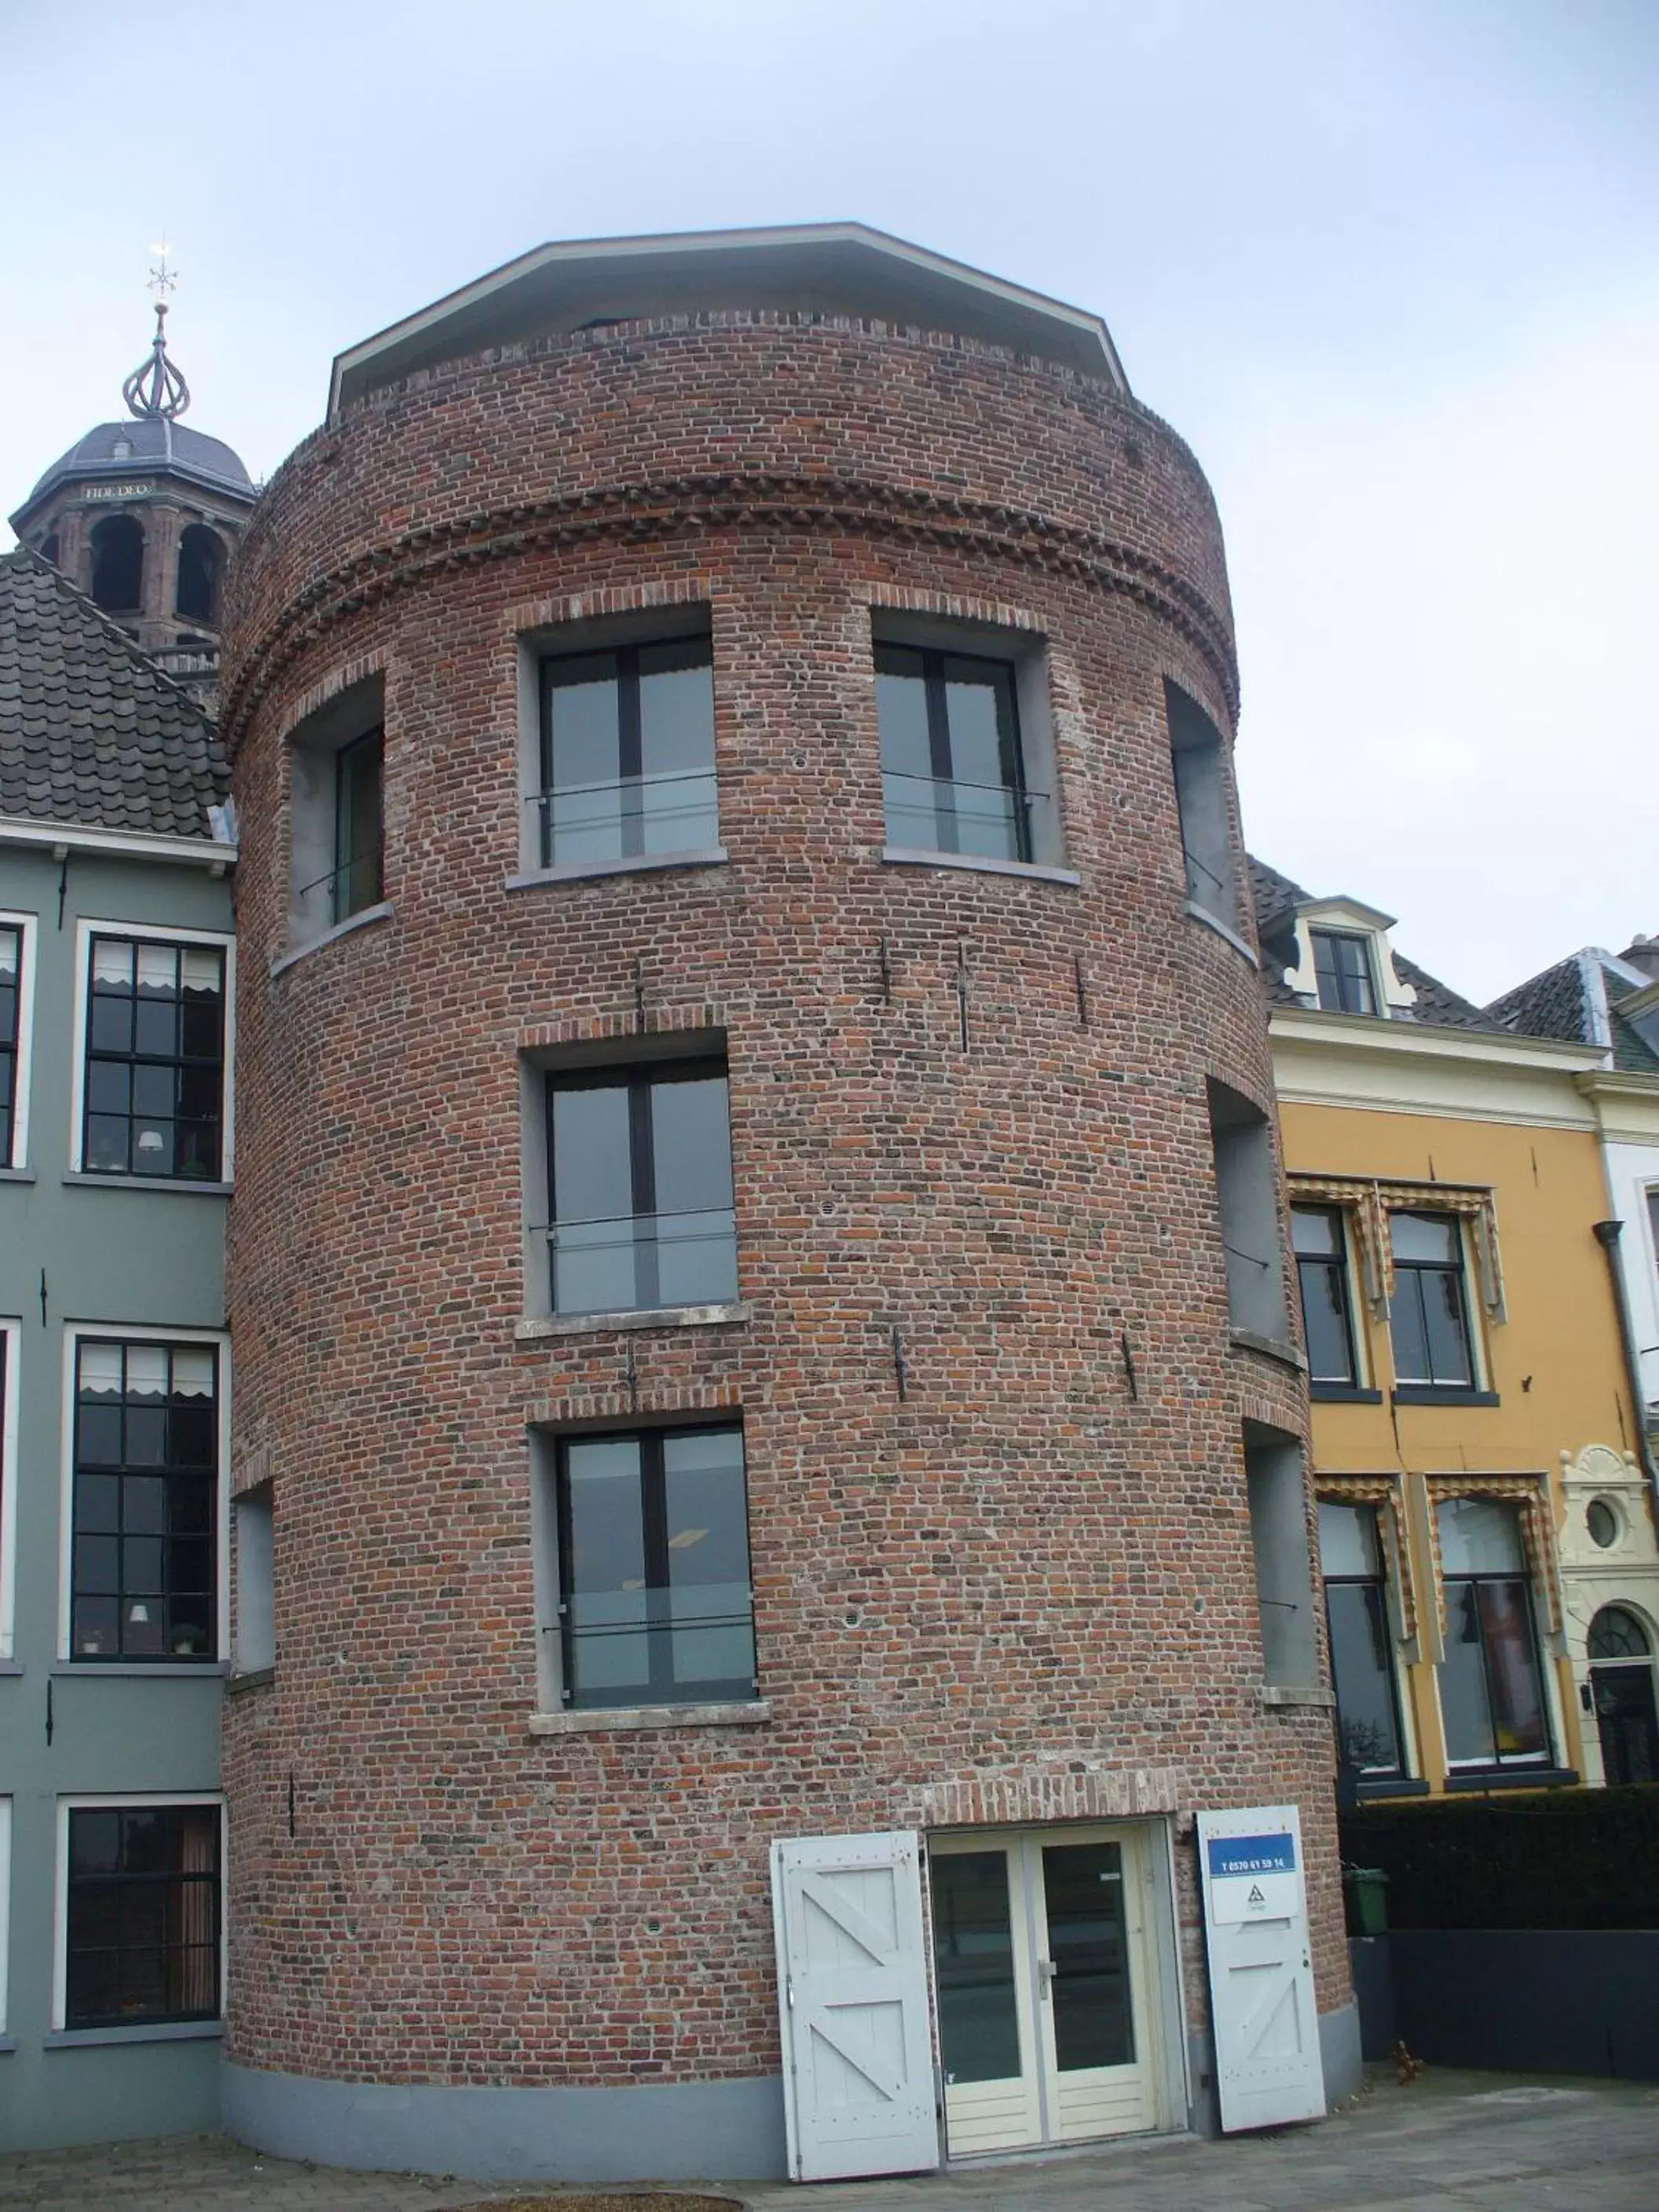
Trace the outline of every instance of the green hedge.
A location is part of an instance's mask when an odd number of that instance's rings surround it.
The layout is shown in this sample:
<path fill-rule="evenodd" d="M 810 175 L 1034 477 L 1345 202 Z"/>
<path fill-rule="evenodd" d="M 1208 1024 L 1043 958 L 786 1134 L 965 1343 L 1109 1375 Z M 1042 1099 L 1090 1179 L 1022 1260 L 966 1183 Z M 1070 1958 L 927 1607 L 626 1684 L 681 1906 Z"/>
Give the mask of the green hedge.
<path fill-rule="evenodd" d="M 1387 1875 L 1388 1924 L 1398 1929 L 1622 1929 L 1659 1928 L 1659 1784 L 1612 1790 L 1566 1790 L 1486 1798 L 1449 1797 L 1415 1802 L 1378 1802 L 1343 1812 L 1340 1820 L 1340 1850 L 1346 1866 L 1382 1869 Z"/>

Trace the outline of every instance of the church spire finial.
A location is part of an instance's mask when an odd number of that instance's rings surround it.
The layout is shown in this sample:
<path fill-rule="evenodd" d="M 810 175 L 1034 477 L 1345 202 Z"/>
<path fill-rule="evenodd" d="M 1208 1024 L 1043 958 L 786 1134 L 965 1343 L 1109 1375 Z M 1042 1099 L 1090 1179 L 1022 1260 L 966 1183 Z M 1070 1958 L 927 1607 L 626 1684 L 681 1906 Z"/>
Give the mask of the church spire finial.
<path fill-rule="evenodd" d="M 169 246 L 164 242 L 151 248 L 158 255 L 158 264 L 150 270 L 148 286 L 157 293 L 155 332 L 149 357 L 127 378 L 122 388 L 125 403 L 134 417 L 170 419 L 185 411 L 190 403 L 189 388 L 181 373 L 167 357 L 164 322 L 168 311 L 167 295 L 176 287 L 177 276 L 168 265 Z"/>

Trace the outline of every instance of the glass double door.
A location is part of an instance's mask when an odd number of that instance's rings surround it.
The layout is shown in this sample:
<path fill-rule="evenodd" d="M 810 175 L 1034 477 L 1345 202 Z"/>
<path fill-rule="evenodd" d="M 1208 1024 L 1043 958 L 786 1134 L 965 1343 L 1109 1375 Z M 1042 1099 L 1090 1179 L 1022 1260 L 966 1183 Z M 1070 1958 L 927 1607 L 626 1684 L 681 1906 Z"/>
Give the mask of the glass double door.
<path fill-rule="evenodd" d="M 1148 1964 L 1146 1838 L 1134 1828 L 1094 1828 L 934 1838 L 929 1852 L 936 1990 L 949 2150 L 952 2157 L 1152 2129 L 1159 2124 Z"/>

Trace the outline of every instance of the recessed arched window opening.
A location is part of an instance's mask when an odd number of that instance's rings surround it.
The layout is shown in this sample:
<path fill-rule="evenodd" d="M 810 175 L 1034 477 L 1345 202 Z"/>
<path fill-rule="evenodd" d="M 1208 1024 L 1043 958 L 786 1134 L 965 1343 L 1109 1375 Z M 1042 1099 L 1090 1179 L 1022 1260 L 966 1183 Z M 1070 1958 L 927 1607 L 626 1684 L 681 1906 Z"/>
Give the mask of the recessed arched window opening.
<path fill-rule="evenodd" d="M 1604 1778 L 1610 1786 L 1659 1781 L 1659 1713 L 1656 1710 L 1651 1636 L 1637 1614 L 1624 1607 L 1610 1604 L 1595 1616 L 1588 1634 L 1591 1697 L 1601 1753 Z"/>
<path fill-rule="evenodd" d="M 184 530 L 179 541 L 174 610 L 179 617 L 217 628 L 220 588 L 225 562 L 224 544 L 215 532 L 202 525 L 191 524 Z"/>
<path fill-rule="evenodd" d="M 46 536 L 41 543 L 39 549 L 41 557 L 54 566 L 58 565 L 60 544 L 58 534 L 54 532 Z"/>
<path fill-rule="evenodd" d="M 131 514 L 116 514 L 101 519 L 92 532 L 92 596 L 96 605 L 109 612 L 137 611 L 142 605 L 145 532 L 141 523 Z"/>

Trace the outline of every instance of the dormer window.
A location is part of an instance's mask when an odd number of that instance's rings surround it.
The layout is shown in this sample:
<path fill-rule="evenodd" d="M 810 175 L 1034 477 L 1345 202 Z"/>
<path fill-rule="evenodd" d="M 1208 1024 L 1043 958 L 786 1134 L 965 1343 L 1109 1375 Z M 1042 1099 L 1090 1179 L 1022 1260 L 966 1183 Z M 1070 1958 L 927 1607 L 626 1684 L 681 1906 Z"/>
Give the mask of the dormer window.
<path fill-rule="evenodd" d="M 1375 1015 L 1377 1008 L 1370 947 L 1364 937 L 1317 927 L 1310 931 L 1316 976 L 1318 1004 L 1322 1010 L 1366 1016 Z"/>

